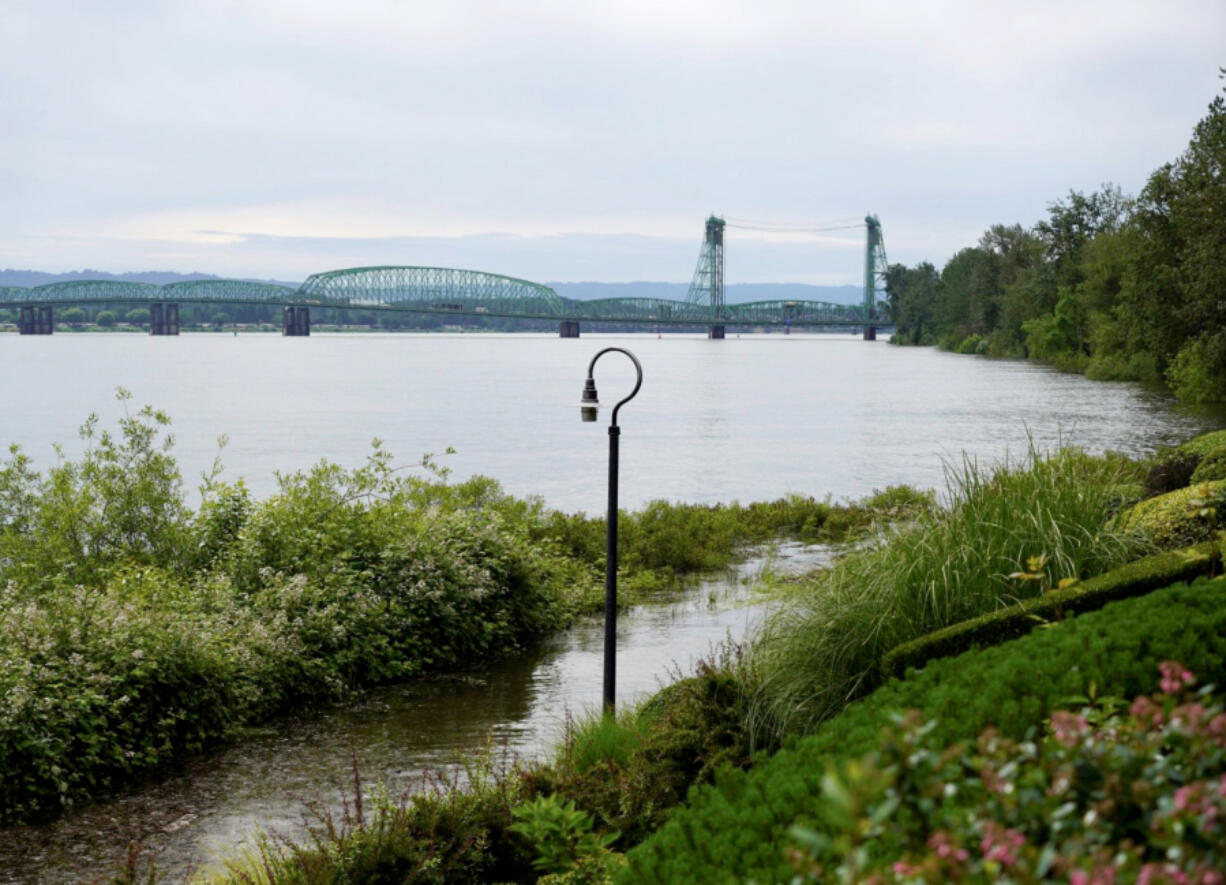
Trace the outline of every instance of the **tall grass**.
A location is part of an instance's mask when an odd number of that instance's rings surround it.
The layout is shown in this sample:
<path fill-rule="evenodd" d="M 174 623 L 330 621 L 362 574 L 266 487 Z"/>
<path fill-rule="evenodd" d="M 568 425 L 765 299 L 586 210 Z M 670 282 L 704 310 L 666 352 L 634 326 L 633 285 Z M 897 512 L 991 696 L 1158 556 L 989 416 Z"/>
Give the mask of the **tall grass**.
<path fill-rule="evenodd" d="M 1073 448 L 1042 454 L 1032 446 L 1022 464 L 998 463 L 986 469 L 970 458 L 946 466 L 945 506 L 934 506 L 914 520 L 886 530 L 873 542 L 850 551 L 793 597 L 763 625 L 751 643 L 746 675 L 752 687 L 751 729 L 769 743 L 789 733 L 804 733 L 873 687 L 877 663 L 894 646 L 932 631 L 1042 593 L 1064 579 L 1088 577 L 1119 565 L 1145 552 L 1145 541 L 1110 522 L 1118 503 L 1117 485 L 1135 473 L 1135 465 L 1115 456 L 1093 457 Z"/>

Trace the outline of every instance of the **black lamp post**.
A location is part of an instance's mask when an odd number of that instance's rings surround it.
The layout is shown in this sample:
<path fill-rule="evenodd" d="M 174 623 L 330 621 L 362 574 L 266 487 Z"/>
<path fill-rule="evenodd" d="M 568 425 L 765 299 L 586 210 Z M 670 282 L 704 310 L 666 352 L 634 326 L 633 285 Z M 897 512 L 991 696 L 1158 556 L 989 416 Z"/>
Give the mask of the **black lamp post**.
<path fill-rule="evenodd" d="M 609 430 L 608 514 L 607 519 L 605 624 L 603 692 L 603 709 L 606 714 L 614 713 L 616 672 L 617 554 L 618 520 L 618 474 L 620 429 L 617 423 L 618 409 L 637 394 L 642 384 L 643 374 L 640 362 L 630 351 L 619 347 L 608 347 L 598 352 L 591 360 L 581 399 L 581 419 L 586 422 L 596 422 L 599 404 L 593 374 L 597 360 L 606 353 L 617 352 L 624 354 L 633 362 L 638 377 L 632 392 L 613 407 Z"/>

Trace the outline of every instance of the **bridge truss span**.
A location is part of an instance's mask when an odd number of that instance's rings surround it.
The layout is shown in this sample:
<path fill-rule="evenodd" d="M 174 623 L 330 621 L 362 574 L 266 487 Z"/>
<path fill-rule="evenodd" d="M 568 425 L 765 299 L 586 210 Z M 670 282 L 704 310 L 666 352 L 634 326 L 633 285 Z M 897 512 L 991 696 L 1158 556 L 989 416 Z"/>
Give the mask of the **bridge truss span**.
<path fill-rule="evenodd" d="M 294 300 L 296 290 L 286 286 L 252 281 L 223 279 L 192 280 L 168 284 L 161 287 L 162 300 L 198 302 L 227 302 L 283 304 Z"/>
<path fill-rule="evenodd" d="M 429 313 L 462 313 L 545 318 L 566 318 L 572 313 L 567 304 L 552 288 L 522 279 L 473 270 L 412 266 L 381 266 L 337 270 L 313 275 L 295 292 L 294 300 L 301 304 L 401 309 Z"/>
<path fill-rule="evenodd" d="M 728 305 L 725 312 L 728 324 L 759 326 L 793 325 L 798 326 L 840 326 L 859 325 L 864 322 L 864 311 L 862 305 L 795 300 L 775 300 Z M 887 318 L 874 316 L 871 321 L 885 323 Z"/>
<path fill-rule="evenodd" d="M 7 299 L 15 303 L 67 304 L 148 302 L 160 300 L 162 287 L 153 284 L 115 280 L 102 279 L 98 280 L 74 280 L 52 283 L 32 288 L 9 290 L 19 294 Z"/>

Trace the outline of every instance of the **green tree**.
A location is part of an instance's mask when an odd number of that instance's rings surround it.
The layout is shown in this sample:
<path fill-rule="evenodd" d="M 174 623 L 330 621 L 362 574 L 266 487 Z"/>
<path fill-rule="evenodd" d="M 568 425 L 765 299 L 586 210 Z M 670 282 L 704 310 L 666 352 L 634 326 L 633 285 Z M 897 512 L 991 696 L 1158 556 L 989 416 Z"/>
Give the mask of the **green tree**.
<path fill-rule="evenodd" d="M 61 312 L 59 316 L 60 321 L 73 326 L 78 326 L 86 322 L 87 316 L 85 312 L 82 308 L 73 306 L 66 309 Z"/>
<path fill-rule="evenodd" d="M 114 326 L 118 317 L 115 312 L 111 310 L 102 310 L 96 316 L 95 321 L 100 327 L 109 328 Z"/>
<path fill-rule="evenodd" d="M 926 261 L 912 269 L 900 264 L 889 265 L 886 275 L 887 309 L 898 328 L 893 338 L 904 344 L 934 344 L 936 331 L 935 319 L 940 287 L 940 278 L 934 266 Z"/>
<path fill-rule="evenodd" d="M 961 249 L 947 263 L 941 274 L 942 304 L 938 321 L 940 325 L 940 336 L 952 335 L 960 340 L 972 335 L 987 335 L 995 328 L 999 310 L 1000 290 L 998 280 L 998 269 L 990 254 L 980 246 Z"/>
<path fill-rule="evenodd" d="M 215 327 L 219 329 L 223 327 L 231 321 L 230 315 L 224 311 L 216 311 L 212 317 L 212 322 Z"/>
<path fill-rule="evenodd" d="M 131 325 L 144 326 L 148 324 L 150 319 L 150 311 L 146 308 L 135 308 L 128 311 L 125 315 L 125 321 Z"/>
<path fill-rule="evenodd" d="M 1099 191 L 1089 195 L 1072 190 L 1066 201 L 1056 201 L 1048 205 L 1049 217 L 1035 225 L 1035 232 L 1045 243 L 1047 260 L 1053 262 L 1057 283 L 1065 285 L 1075 285 L 1083 279 L 1082 252 L 1100 233 L 1117 231 L 1128 214 L 1128 202 L 1123 196 L 1117 184 L 1103 184 Z"/>

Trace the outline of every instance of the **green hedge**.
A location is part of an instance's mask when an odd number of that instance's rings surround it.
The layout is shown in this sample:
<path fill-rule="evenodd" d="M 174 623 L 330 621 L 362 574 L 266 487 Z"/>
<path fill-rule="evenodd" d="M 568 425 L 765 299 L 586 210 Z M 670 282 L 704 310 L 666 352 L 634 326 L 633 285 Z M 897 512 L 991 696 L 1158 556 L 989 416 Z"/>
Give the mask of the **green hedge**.
<path fill-rule="evenodd" d="M 973 739 L 990 724 L 1007 736 L 1019 738 L 1036 728 L 1053 710 L 1088 695 L 1130 697 L 1158 690 L 1158 662 L 1179 659 L 1205 683 L 1226 684 L 1226 578 L 1166 588 L 1139 598 L 1124 600 L 998 646 L 935 661 L 905 680 L 894 680 L 824 724 L 817 733 L 795 742 L 749 771 L 722 770 L 714 785 L 692 790 L 688 800 L 653 837 L 627 854 L 628 864 L 620 882 L 788 882 L 794 872 L 783 857 L 789 827 L 797 823 L 814 826 L 812 811 L 825 770 L 832 762 L 862 756 L 875 746 L 893 711 L 917 707 L 936 722 L 934 739 L 949 743 Z"/>
<path fill-rule="evenodd" d="M 1226 451 L 1226 430 L 1219 430 L 1196 437 L 1178 447 L 1178 451 L 1192 453 L 1204 457 L 1217 452 Z"/>
<path fill-rule="evenodd" d="M 884 679 L 903 676 L 909 668 L 923 666 L 929 661 L 962 653 L 972 649 L 992 646 L 1025 635 L 1040 624 L 1099 609 L 1110 602 L 1139 596 L 1176 582 L 1221 572 L 1221 552 L 1216 542 L 1207 542 L 1198 546 L 1151 556 L 1063 589 L 1053 590 L 1042 596 L 938 630 L 896 647 L 882 659 L 881 672 Z"/>

